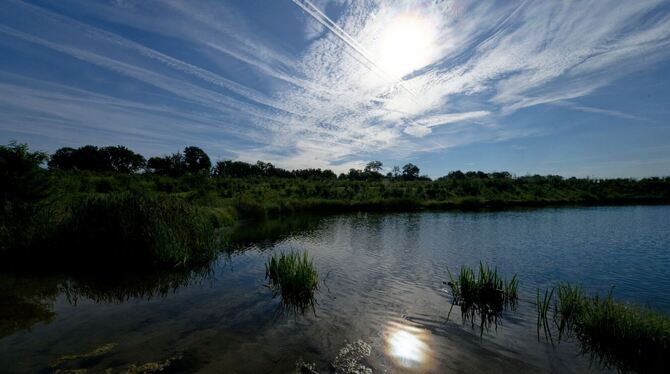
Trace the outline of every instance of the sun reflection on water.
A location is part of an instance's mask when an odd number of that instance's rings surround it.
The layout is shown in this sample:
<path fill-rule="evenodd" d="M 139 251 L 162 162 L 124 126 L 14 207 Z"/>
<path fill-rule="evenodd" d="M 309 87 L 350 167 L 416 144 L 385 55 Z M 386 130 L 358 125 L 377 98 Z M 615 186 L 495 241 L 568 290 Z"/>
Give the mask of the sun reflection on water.
<path fill-rule="evenodd" d="M 425 368 L 429 365 L 430 359 L 430 348 L 429 344 L 430 334 L 425 330 L 420 328 L 393 322 L 388 325 L 386 337 L 387 354 L 391 356 L 397 363 L 403 367 L 416 370 Z"/>

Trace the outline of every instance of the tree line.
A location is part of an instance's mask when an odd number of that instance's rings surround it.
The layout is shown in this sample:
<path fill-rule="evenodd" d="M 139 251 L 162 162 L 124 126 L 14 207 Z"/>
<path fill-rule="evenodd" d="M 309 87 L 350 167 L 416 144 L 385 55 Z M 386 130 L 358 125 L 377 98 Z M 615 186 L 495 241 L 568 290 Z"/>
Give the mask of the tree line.
<path fill-rule="evenodd" d="M 75 171 L 86 171 L 127 174 L 140 174 L 176 177 L 187 175 L 199 175 L 226 178 L 271 177 L 293 179 L 374 181 L 383 180 L 430 181 L 430 177 L 420 174 L 420 169 L 416 164 L 408 163 L 401 167 L 393 166 L 386 173 L 382 161 L 369 161 L 363 169 L 350 168 L 348 172 L 337 175 L 331 169 L 312 168 L 289 170 L 278 167 L 269 162 L 259 161 L 253 163 L 231 160 L 223 160 L 213 163 L 208 155 L 201 148 L 194 146 L 185 147 L 183 151 L 147 159 L 142 155 L 120 145 L 101 147 L 86 145 L 78 148 L 62 147 L 51 155 L 41 152 L 29 152 L 27 145 L 11 143 L 6 146 L 0 146 L 5 154 L 0 162 L 6 164 L 14 162 L 19 163 L 17 154 L 39 155 L 40 164 L 46 164 L 50 170 Z M 558 175 L 530 175 L 517 177 L 506 171 L 488 173 L 480 171 L 464 171 L 456 170 L 436 179 L 439 182 L 457 182 L 480 183 L 484 182 L 495 183 L 515 180 L 533 183 L 545 183 L 556 184 L 562 181 L 579 181 L 583 179 L 572 177 L 567 179 Z M 608 184 L 610 180 L 591 179 L 590 183 L 601 181 Z M 12 154 L 16 155 L 17 160 L 12 161 Z"/>
<path fill-rule="evenodd" d="M 383 168 L 383 163 L 379 161 L 371 161 L 362 169 L 351 168 L 347 173 L 341 173 L 339 176 L 329 169 L 312 168 L 289 170 L 277 167 L 270 162 L 258 161 L 254 164 L 241 161 L 227 160 L 218 161 L 213 165 L 210 158 L 201 148 L 194 146 L 188 146 L 182 151 L 158 157 L 152 157 L 147 160 L 144 156 L 120 145 L 114 146 L 98 147 L 91 145 L 86 145 L 78 148 L 64 147 L 59 149 L 50 156 L 47 163 L 49 169 L 66 171 L 75 170 L 82 170 L 98 172 L 135 173 L 146 173 L 164 176 L 179 177 L 188 174 L 205 174 L 217 177 L 242 178 L 247 177 L 268 177 L 314 179 L 331 179 L 376 180 L 386 178 L 408 180 L 431 180 L 426 176 L 420 175 L 420 168 L 412 163 L 405 164 L 402 168 L 395 166 L 387 174 L 382 174 Z"/>

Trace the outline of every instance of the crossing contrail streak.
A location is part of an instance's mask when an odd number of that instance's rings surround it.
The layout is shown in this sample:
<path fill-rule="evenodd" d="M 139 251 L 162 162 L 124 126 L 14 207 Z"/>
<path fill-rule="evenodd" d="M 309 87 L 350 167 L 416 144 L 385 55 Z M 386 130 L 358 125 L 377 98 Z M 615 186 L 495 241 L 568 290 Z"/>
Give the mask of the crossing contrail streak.
<path fill-rule="evenodd" d="M 403 84 L 390 78 L 388 74 L 377 64 L 364 47 L 360 44 L 344 30 L 333 21 L 308 0 L 291 0 L 297 5 L 318 22 L 329 30 L 347 45 L 363 57 L 370 66 L 364 65 L 372 71 L 388 81 L 398 85 L 415 99 L 417 96 Z"/>

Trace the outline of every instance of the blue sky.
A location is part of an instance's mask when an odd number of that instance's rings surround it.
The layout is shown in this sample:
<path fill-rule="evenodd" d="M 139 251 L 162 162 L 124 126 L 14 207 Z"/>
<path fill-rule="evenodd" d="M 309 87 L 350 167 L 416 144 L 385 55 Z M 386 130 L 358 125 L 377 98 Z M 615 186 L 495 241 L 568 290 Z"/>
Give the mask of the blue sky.
<path fill-rule="evenodd" d="M 124 144 L 148 157 L 176 151 L 190 144 L 202 147 L 213 159 L 267 160 L 285 168 L 326 167 L 339 172 L 379 159 L 387 167 L 412 162 L 433 178 L 455 169 L 602 177 L 639 177 L 670 174 L 670 2 L 666 1 L 395 1 L 318 1 L 314 0 L 178 1 L 83 0 L 29 1 L 0 1 L 0 142 L 16 140 L 49 152 L 63 146 Z"/>

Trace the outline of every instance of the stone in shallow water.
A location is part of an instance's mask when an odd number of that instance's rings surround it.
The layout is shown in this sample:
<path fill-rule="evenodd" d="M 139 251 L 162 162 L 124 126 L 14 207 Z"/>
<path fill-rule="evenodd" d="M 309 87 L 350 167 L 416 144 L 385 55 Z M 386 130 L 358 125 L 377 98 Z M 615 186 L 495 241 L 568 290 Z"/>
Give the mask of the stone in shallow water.
<path fill-rule="evenodd" d="M 372 374 L 372 369 L 366 366 L 363 362 L 371 354 L 372 350 L 371 346 L 360 339 L 352 343 L 348 344 L 341 348 L 332 364 L 333 368 L 337 374 Z M 296 374 L 319 374 L 316 368 L 316 364 L 303 361 L 301 357 L 296 363 Z"/>
<path fill-rule="evenodd" d="M 366 366 L 361 362 L 370 356 L 372 350 L 370 345 L 361 340 L 357 340 L 357 341 L 346 345 L 340 350 L 333 363 L 333 366 L 338 374 L 372 374 L 372 369 Z"/>

